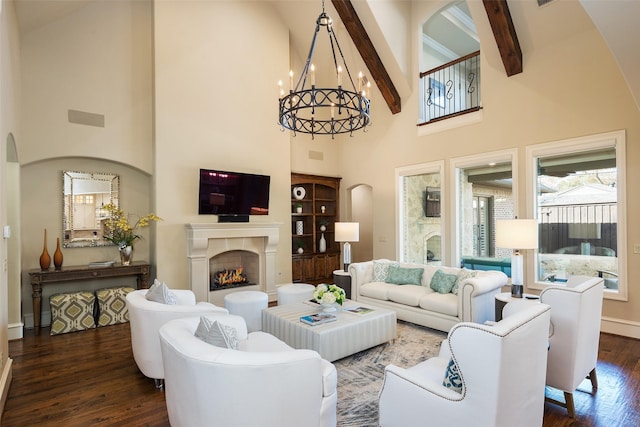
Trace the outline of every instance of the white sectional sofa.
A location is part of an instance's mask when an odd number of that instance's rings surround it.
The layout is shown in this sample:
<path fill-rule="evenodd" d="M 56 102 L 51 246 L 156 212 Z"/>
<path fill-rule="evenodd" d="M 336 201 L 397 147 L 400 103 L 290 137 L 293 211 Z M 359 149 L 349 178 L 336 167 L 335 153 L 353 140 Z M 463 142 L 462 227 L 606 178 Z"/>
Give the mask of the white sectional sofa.
<path fill-rule="evenodd" d="M 508 278 L 504 273 L 497 271 L 480 271 L 432 265 L 401 263 L 382 259 L 350 264 L 349 271 L 352 281 L 352 300 L 375 306 L 395 310 L 398 319 L 447 332 L 456 324 L 463 321 L 479 323 L 494 319 L 495 296 L 507 282 Z M 457 293 L 451 292 L 443 293 L 447 289 L 440 286 L 443 276 L 448 284 L 454 279 L 458 288 Z M 435 273 L 438 279 L 433 285 L 440 288 L 439 292 L 432 289 L 432 281 Z M 400 283 L 403 277 L 409 277 L 406 284 Z M 393 277 L 389 276 L 391 270 Z"/>

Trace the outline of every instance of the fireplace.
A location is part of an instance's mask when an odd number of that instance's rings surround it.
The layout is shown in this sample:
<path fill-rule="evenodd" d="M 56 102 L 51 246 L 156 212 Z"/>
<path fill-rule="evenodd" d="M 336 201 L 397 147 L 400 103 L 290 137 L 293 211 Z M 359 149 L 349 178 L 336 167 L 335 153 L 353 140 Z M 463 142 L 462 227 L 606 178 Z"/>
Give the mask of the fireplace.
<path fill-rule="evenodd" d="M 224 295 L 241 290 L 256 290 L 268 293 L 270 301 L 276 299 L 276 248 L 279 242 L 281 224 L 273 223 L 216 223 L 214 224 L 186 224 L 187 238 L 187 254 L 189 261 L 189 274 L 190 288 L 195 293 L 197 301 L 207 301 L 220 306 L 224 306 Z M 247 276 L 250 283 L 239 287 L 227 287 L 216 290 L 210 290 L 211 274 L 221 270 L 238 268 L 243 266 L 243 271 Z"/>
<path fill-rule="evenodd" d="M 242 250 L 235 250 L 226 252 L 216 255 L 209 260 L 210 284 L 209 290 L 214 291 L 256 285 L 259 279 L 259 258 L 258 254 Z"/>

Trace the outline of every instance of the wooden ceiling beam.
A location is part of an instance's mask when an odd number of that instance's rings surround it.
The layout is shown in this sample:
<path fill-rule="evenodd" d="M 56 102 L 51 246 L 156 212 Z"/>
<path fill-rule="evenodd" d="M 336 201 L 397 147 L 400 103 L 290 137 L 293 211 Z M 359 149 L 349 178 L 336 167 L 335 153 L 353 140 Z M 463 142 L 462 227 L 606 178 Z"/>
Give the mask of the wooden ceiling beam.
<path fill-rule="evenodd" d="M 401 112 L 401 101 L 400 96 L 393 83 L 354 8 L 350 0 L 332 0 L 332 3 L 345 26 L 354 43 L 371 74 L 371 76 L 380 90 L 392 113 L 395 114 Z"/>
<path fill-rule="evenodd" d="M 506 72 L 507 76 L 511 76 L 522 72 L 523 68 L 522 53 L 517 36 L 506 0 L 482 0 L 495 38 Z"/>

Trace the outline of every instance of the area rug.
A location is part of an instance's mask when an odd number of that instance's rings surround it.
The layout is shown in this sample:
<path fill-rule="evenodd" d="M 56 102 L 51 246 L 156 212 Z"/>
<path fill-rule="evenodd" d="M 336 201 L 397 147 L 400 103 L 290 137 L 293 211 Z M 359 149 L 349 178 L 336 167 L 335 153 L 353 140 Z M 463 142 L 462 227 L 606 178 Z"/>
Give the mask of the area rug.
<path fill-rule="evenodd" d="M 338 427 L 363 427 L 378 426 L 378 396 L 383 382 L 385 366 L 391 364 L 407 368 L 438 354 L 442 340 L 446 338 L 446 333 L 406 322 L 398 321 L 398 338 L 392 343 L 386 343 L 333 362 L 337 369 L 338 381 L 338 392 L 337 421 Z"/>

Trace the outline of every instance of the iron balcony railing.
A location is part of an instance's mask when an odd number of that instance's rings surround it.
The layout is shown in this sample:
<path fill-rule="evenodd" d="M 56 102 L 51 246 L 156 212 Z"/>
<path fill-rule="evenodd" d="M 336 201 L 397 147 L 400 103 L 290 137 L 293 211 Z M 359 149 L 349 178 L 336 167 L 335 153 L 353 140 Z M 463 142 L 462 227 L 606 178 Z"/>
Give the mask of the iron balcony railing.
<path fill-rule="evenodd" d="M 420 74 L 420 82 L 422 97 L 420 116 L 420 125 L 471 112 L 481 109 L 480 87 L 480 50 L 438 67 Z"/>

